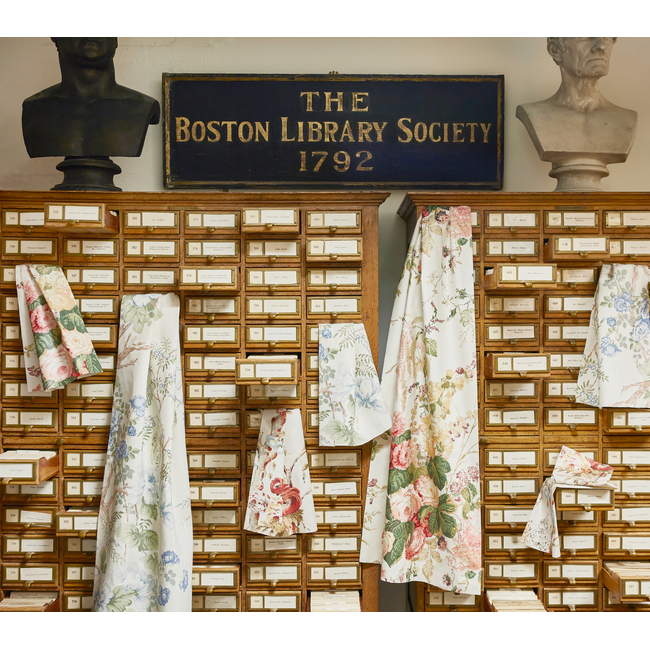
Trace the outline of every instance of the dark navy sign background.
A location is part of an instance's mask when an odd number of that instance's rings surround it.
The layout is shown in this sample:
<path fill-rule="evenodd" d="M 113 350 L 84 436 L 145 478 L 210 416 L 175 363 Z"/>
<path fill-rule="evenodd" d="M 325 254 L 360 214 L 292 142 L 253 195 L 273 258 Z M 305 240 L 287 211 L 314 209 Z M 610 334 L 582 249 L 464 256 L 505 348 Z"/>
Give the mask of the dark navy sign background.
<path fill-rule="evenodd" d="M 165 188 L 235 188 L 252 187 L 297 188 L 348 188 L 455 189 L 500 190 L 503 185 L 503 76 L 418 76 L 274 75 L 236 75 L 164 74 L 164 134 Z"/>

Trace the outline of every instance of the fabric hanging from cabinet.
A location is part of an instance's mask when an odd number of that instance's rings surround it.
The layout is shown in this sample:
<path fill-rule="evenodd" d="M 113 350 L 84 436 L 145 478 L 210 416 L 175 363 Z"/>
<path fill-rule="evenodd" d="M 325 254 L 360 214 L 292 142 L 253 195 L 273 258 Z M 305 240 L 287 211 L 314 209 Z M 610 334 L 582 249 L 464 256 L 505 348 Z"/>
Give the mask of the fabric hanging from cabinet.
<path fill-rule="evenodd" d="M 364 444 L 391 428 L 391 419 L 381 389 L 364 325 L 360 323 L 319 324 L 319 446 L 356 446 Z"/>
<path fill-rule="evenodd" d="M 123 295 L 121 306 L 117 369 L 106 465 L 99 513 L 93 611 L 191 611 L 193 535 L 189 480 L 185 440 L 185 421 L 179 333 L 179 298 L 173 294 Z"/>
<path fill-rule="evenodd" d="M 15 273 L 21 333 L 25 361 L 26 381 L 29 393 L 57 390 L 80 377 L 88 377 L 103 372 L 70 287 L 60 266 L 35 264 L 16 265 Z"/>
<path fill-rule="evenodd" d="M 545 553 L 551 553 L 553 558 L 561 557 L 561 552 L 554 496 L 555 490 L 559 487 L 571 487 L 575 486 L 596 487 L 607 486 L 613 472 L 613 467 L 598 463 L 584 455 L 568 447 L 563 446 L 558 457 L 551 477 L 545 480 L 538 497 L 521 539 L 522 543 L 529 547 Z"/>
<path fill-rule="evenodd" d="M 261 423 L 244 525 L 245 530 L 268 536 L 285 537 L 299 533 L 316 532 L 317 528 L 308 460 L 304 439 L 300 409 L 262 409 Z"/>
<path fill-rule="evenodd" d="M 471 212 L 469 207 L 429 207 L 421 213 L 409 248 L 393 309 L 381 384 L 392 418 L 391 432 L 374 440 L 363 526 L 361 561 L 381 563 L 381 579 L 390 582 L 422 581 L 446 590 L 472 594 L 481 594 L 481 528 L 475 328 Z"/>
<path fill-rule="evenodd" d="M 576 387 L 576 402 L 598 407 L 650 408 L 650 304 L 648 286 L 650 279 L 650 268 L 640 265 L 604 264 L 601 269 L 585 347 Z"/>

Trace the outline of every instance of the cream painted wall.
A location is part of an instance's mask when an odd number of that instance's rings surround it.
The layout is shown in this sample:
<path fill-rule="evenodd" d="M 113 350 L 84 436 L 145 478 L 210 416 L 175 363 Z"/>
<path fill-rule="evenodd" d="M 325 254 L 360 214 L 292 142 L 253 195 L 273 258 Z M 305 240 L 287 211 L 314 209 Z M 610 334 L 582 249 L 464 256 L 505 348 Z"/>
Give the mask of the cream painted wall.
<path fill-rule="evenodd" d="M 115 59 L 117 82 L 161 99 L 161 73 L 327 73 L 334 70 L 351 74 L 505 74 L 505 191 L 552 191 L 556 183 L 547 176 L 550 165 L 539 160 L 522 124 L 514 116 L 517 104 L 543 99 L 553 94 L 559 85 L 559 73 L 546 51 L 544 38 L 167 38 L 122 38 Z M 48 38 L 0 38 L 0 189 L 25 190 L 47 190 L 63 178 L 54 168 L 60 159 L 29 159 L 23 143 L 21 128 L 21 107 L 23 99 L 60 81 L 55 45 Z M 612 102 L 640 113 L 636 141 L 627 163 L 610 166 L 611 175 L 601 183 L 606 191 L 650 191 L 650 83 L 650 38 L 620 38 L 614 49 L 609 75 L 599 82 L 603 94 Z M 397 282 L 400 276 L 406 247 L 404 223 L 395 215 L 405 192 L 394 192 L 380 210 L 380 357 L 381 361 Z M 125 191 L 162 191 L 162 128 L 159 124 L 150 128 L 140 159 L 116 158 L 123 171 L 114 181 Z M 403 611 L 406 606 L 406 586 L 381 584 L 380 599 L 384 611 Z"/>

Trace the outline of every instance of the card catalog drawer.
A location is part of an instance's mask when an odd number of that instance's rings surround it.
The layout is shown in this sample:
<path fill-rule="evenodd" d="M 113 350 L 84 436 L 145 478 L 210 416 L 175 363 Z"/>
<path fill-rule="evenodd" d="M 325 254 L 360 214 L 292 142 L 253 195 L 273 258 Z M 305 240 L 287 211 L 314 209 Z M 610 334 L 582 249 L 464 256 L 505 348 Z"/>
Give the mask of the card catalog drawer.
<path fill-rule="evenodd" d="M 81 405 L 112 406 L 114 385 L 114 382 L 90 381 L 78 381 L 67 384 L 64 388 L 64 405 L 69 406 Z"/>
<path fill-rule="evenodd" d="M 585 554 L 590 555 L 597 554 L 599 549 L 598 544 L 598 535 L 596 532 L 592 533 L 565 533 L 561 532 L 559 536 L 560 549 L 563 556 L 569 555 L 570 556 L 583 555 Z"/>
<path fill-rule="evenodd" d="M 19 484 L 12 479 L 5 478 L 2 482 L 2 498 L 5 503 L 44 504 L 57 503 L 58 499 L 58 478 L 43 481 L 38 484 Z M 0 465 L 0 471 L 4 466 Z M 57 464 L 58 466 L 58 457 L 56 457 Z"/>
<path fill-rule="evenodd" d="M 33 410 L 4 408 L 2 412 L 2 419 L 3 431 L 11 432 L 16 431 L 20 431 L 33 434 L 42 433 L 50 433 L 58 431 L 58 410 L 49 409 L 45 410 Z"/>
<path fill-rule="evenodd" d="M 567 314 L 572 317 L 584 316 L 588 318 L 595 304 L 595 300 L 593 295 L 553 295 L 547 294 L 544 298 L 544 304 L 545 316 L 550 317 L 556 317 L 564 319 Z"/>
<path fill-rule="evenodd" d="M 95 476 L 103 474 L 104 468 L 106 464 L 107 456 L 105 451 L 89 449 L 65 449 L 63 453 L 63 470 L 65 475 L 72 475 L 76 476 L 85 475 Z"/>
<path fill-rule="evenodd" d="M 521 535 L 506 533 L 496 533 L 492 532 L 485 535 L 485 539 L 484 543 L 485 549 L 485 554 L 490 557 L 495 556 L 501 556 L 507 553 L 513 559 L 520 555 L 537 555 L 538 551 L 532 549 L 524 544 L 521 540 Z"/>
<path fill-rule="evenodd" d="M 356 319 L 361 317 L 362 301 L 361 296 L 339 297 L 331 297 L 323 296 L 315 297 L 307 296 L 307 318 L 320 320 L 341 318 L 346 319 Z"/>
<path fill-rule="evenodd" d="M 192 521 L 195 533 L 207 531 L 209 532 L 220 531 L 239 531 L 241 524 L 241 507 L 233 508 L 192 509 Z"/>
<path fill-rule="evenodd" d="M 33 529 L 39 531 L 43 529 L 54 529 L 55 519 L 57 507 L 35 506 L 23 506 L 21 507 L 5 507 L 3 510 L 3 517 L 2 522 L 5 534 L 11 530 L 16 531 L 23 531 Z"/>
<path fill-rule="evenodd" d="M 19 315 L 18 298 L 16 294 L 12 295 L 3 295 L 1 298 L 0 308 L 1 308 L 4 318 L 9 318 L 19 320 Z"/>
<path fill-rule="evenodd" d="M 508 402 L 531 401 L 537 402 L 539 399 L 539 380 L 525 381 L 488 381 L 485 382 L 485 389 L 484 398 L 486 402 Z"/>
<path fill-rule="evenodd" d="M 238 450 L 224 450 L 220 451 L 200 452 L 191 451 L 188 455 L 188 466 L 190 477 L 216 476 L 229 475 L 239 475 L 241 464 L 241 452 Z"/>
<path fill-rule="evenodd" d="M 306 354 L 306 373 L 309 375 L 314 374 L 312 375 L 317 375 L 319 370 L 319 359 L 318 354 Z"/>
<path fill-rule="evenodd" d="M 307 262 L 356 262 L 360 263 L 363 259 L 362 242 L 362 237 L 346 238 L 313 238 L 307 237 L 306 258 Z"/>
<path fill-rule="evenodd" d="M 10 451 L 0 454 L 0 478 L 6 487 L 9 483 L 16 485 L 31 485 L 36 486 L 58 474 L 59 457 L 55 452 L 30 450 L 29 452 L 22 453 Z"/>
<path fill-rule="evenodd" d="M 240 394 L 239 387 L 234 383 L 215 382 L 205 383 L 198 383 L 186 381 L 185 388 L 186 402 L 192 405 L 203 404 L 239 404 L 240 400 Z"/>
<path fill-rule="evenodd" d="M 186 423 L 187 433 L 206 432 L 228 435 L 235 433 L 239 433 L 239 411 L 233 410 L 205 411 L 193 410 L 186 410 Z"/>
<path fill-rule="evenodd" d="M 307 325 L 307 330 L 306 341 L 308 348 L 318 348 L 319 344 L 319 325 Z"/>
<path fill-rule="evenodd" d="M 532 506 L 524 508 L 512 506 L 485 505 L 485 521 L 484 525 L 487 530 L 509 528 L 513 530 L 523 531 L 532 512 Z"/>
<path fill-rule="evenodd" d="M 561 589 L 549 587 L 545 587 L 543 590 L 544 605 L 552 611 L 598 611 L 599 597 L 599 591 L 597 587 L 591 589 L 569 588 Z"/>
<path fill-rule="evenodd" d="M 66 264 L 71 263 L 75 264 L 80 262 L 83 263 L 92 261 L 93 263 L 116 264 L 119 262 L 119 243 L 117 239 L 87 240 L 64 239 L 63 244 L 63 260 Z"/>
<path fill-rule="evenodd" d="M 249 359 L 236 359 L 236 383 L 242 385 L 295 384 L 297 384 L 299 371 L 298 363 L 298 359 L 283 359 L 279 358 L 259 359 Z"/>
<path fill-rule="evenodd" d="M 599 267 L 581 268 L 572 267 L 568 268 L 557 268 L 557 286 L 562 287 L 567 286 L 572 289 L 580 288 L 581 289 L 588 289 L 595 288 L 598 279 L 599 271 Z"/>
<path fill-rule="evenodd" d="M 632 239 L 627 239 L 623 240 L 610 240 L 610 256 L 614 262 L 636 261 L 637 259 L 646 260 L 650 257 L 650 240 Z"/>
<path fill-rule="evenodd" d="M 30 564 L 20 565 L 11 565 L 5 564 L 2 568 L 2 587 L 7 590 L 20 589 L 56 589 L 59 583 L 58 564 Z"/>
<path fill-rule="evenodd" d="M 302 316 L 301 305 L 301 298 L 298 296 L 294 297 L 288 296 L 279 296 L 276 298 L 246 298 L 246 317 L 252 319 L 279 319 L 283 320 L 288 319 L 298 319 Z"/>
<path fill-rule="evenodd" d="M 90 538 L 82 538 L 69 537 L 61 539 L 60 544 L 64 551 L 64 555 L 66 559 L 70 560 L 72 559 L 77 560 L 81 558 L 94 562 L 96 556 L 97 540 Z"/>
<path fill-rule="evenodd" d="M 543 473 L 552 473 L 558 458 L 562 445 L 548 445 L 544 447 L 543 462 Z M 571 448 L 593 460 L 598 461 L 598 446 L 597 443 L 592 446 L 571 445 Z"/>
<path fill-rule="evenodd" d="M 45 238 L 22 239 L 7 237 L 2 237 L 2 257 L 3 261 L 15 260 L 17 263 L 54 262 L 58 261 L 58 240 Z"/>
<path fill-rule="evenodd" d="M 306 211 L 306 229 L 308 234 L 322 234 L 329 233 L 333 234 L 337 233 L 341 234 L 360 233 L 362 229 L 361 211 L 357 210 L 352 211 Z"/>
<path fill-rule="evenodd" d="M 312 534 L 307 537 L 307 557 L 324 555 L 329 556 L 332 560 L 341 559 L 357 559 L 361 549 L 361 534 L 342 535 L 326 535 Z"/>
<path fill-rule="evenodd" d="M 644 211 L 616 211 L 604 210 L 604 226 L 606 230 L 624 230 L 629 232 L 633 232 L 640 228 L 646 228 L 650 226 L 650 212 Z"/>
<path fill-rule="evenodd" d="M 557 510 L 573 510 L 582 509 L 586 511 L 595 510 L 612 510 L 614 506 L 614 493 L 613 489 L 607 488 L 590 488 L 586 487 L 576 488 L 558 487 L 556 492 L 555 499 Z"/>
<path fill-rule="evenodd" d="M 119 320 L 119 316 L 120 302 L 117 296 L 106 296 L 93 298 L 84 296 L 80 296 L 74 300 L 84 320 L 102 320 L 108 322 Z"/>
<path fill-rule="evenodd" d="M 333 531 L 347 532 L 360 530 L 362 517 L 361 507 L 340 505 L 336 507 L 318 506 L 315 509 L 318 532 L 327 531 L 335 532 Z"/>
<path fill-rule="evenodd" d="M 515 325 L 500 325 L 485 324 L 485 346 L 506 345 L 529 346 L 535 346 L 539 345 L 539 324 L 535 323 L 524 323 Z"/>
<path fill-rule="evenodd" d="M 480 611 L 480 604 L 482 596 L 466 594 L 456 594 L 452 592 L 438 590 L 426 584 L 424 595 L 424 612 L 451 612 Z"/>
<path fill-rule="evenodd" d="M 357 563 L 339 563 L 335 564 L 317 563 L 307 563 L 307 588 L 326 589 L 343 587 L 348 588 L 361 587 L 362 580 L 361 573 L 361 565 Z"/>
<path fill-rule="evenodd" d="M 191 348 L 202 348 L 207 347 L 211 348 L 217 345 L 220 347 L 239 347 L 240 343 L 240 327 L 237 323 L 232 325 L 185 325 L 183 329 L 183 341 L 185 346 Z"/>
<path fill-rule="evenodd" d="M 296 208 L 290 208 L 261 207 L 243 209 L 242 226 L 242 232 L 265 232 L 270 233 L 299 232 L 299 210 Z"/>
<path fill-rule="evenodd" d="M 599 563 L 597 560 L 589 561 L 566 561 L 544 560 L 543 578 L 545 583 L 554 584 L 565 583 L 572 584 L 597 584 L 599 579 Z"/>
<path fill-rule="evenodd" d="M 551 408 L 544 408 L 544 424 L 546 429 L 569 429 L 573 430 L 580 429 L 598 429 L 598 409 L 586 408 L 561 409 Z"/>
<path fill-rule="evenodd" d="M 266 587 L 275 588 L 277 587 L 282 588 L 299 587 L 301 584 L 301 564 L 297 563 L 292 563 L 272 564 L 268 565 L 248 563 L 246 567 L 247 587 L 255 588 Z"/>
<path fill-rule="evenodd" d="M 604 562 L 602 571 L 603 585 L 620 601 L 625 603 L 634 602 L 650 602 L 650 567 L 647 563 L 637 562 Z"/>
<path fill-rule="evenodd" d="M 232 267 L 181 267 L 179 271 L 180 287 L 185 290 L 210 291 L 238 291 L 240 287 L 239 274 L 239 268 L 234 266 Z"/>
<path fill-rule="evenodd" d="M 539 451 L 537 447 L 533 447 L 501 445 L 486 445 L 483 451 L 484 455 L 484 467 L 485 471 L 502 471 L 506 468 L 512 472 L 521 471 L 537 471 L 539 468 Z"/>
<path fill-rule="evenodd" d="M 246 289 L 250 291 L 266 291 L 270 292 L 281 291 L 300 291 L 302 285 L 300 268 L 295 267 L 293 268 L 274 268 L 270 270 L 266 270 L 261 268 L 248 268 L 246 272 Z"/>
<path fill-rule="evenodd" d="M 545 211 L 544 216 L 545 232 L 569 231 L 573 232 L 594 230 L 597 231 L 598 227 L 598 211 L 581 211 Z"/>
<path fill-rule="evenodd" d="M 65 267 L 64 272 L 67 280 L 71 288 L 75 293 L 80 290 L 93 291 L 115 291 L 119 290 L 119 270 L 116 268 L 100 267 L 87 268 L 75 267 Z"/>
<path fill-rule="evenodd" d="M 125 232 L 129 235 L 146 233 L 167 234 L 175 234 L 179 232 L 179 212 L 174 210 L 168 211 L 139 211 L 125 210 L 123 216 Z"/>
<path fill-rule="evenodd" d="M 544 400 L 552 402 L 576 402 L 577 381 L 565 381 L 548 380 L 544 380 Z"/>
<path fill-rule="evenodd" d="M 232 561 L 241 559 L 242 551 L 242 542 L 241 535 L 216 534 L 214 535 L 200 534 L 196 533 L 193 537 L 193 555 L 194 561 L 209 560 L 207 561 L 222 560 Z"/>
<path fill-rule="evenodd" d="M 486 211 L 485 220 L 485 226 L 487 232 L 494 230 L 507 229 L 514 233 L 521 229 L 538 229 L 539 225 L 539 214 L 537 211 L 523 212 L 516 212 L 510 211 L 498 212 Z"/>
<path fill-rule="evenodd" d="M 96 537 L 98 522 L 98 509 L 77 509 L 69 509 L 57 513 L 56 518 L 56 534 L 59 536 L 77 536 L 82 538 L 87 536 Z"/>
<path fill-rule="evenodd" d="M 124 241 L 124 254 L 125 262 L 129 264 L 140 262 L 178 263 L 180 258 L 179 253 L 179 239 L 135 240 L 129 239 Z"/>
<path fill-rule="evenodd" d="M 539 254 L 538 243 L 537 239 L 526 240 L 517 238 L 517 239 L 504 240 L 486 239 L 484 251 L 486 261 L 493 259 L 501 259 L 505 258 L 514 261 L 520 258 L 537 258 Z"/>
<path fill-rule="evenodd" d="M 154 291 L 152 290 L 160 291 L 175 290 L 178 286 L 179 269 L 175 268 L 169 267 L 167 268 L 152 268 L 148 269 L 128 268 L 124 268 L 124 284 L 126 293 L 139 290 Z"/>
<path fill-rule="evenodd" d="M 319 398 L 319 382 L 317 381 L 306 382 L 306 398 L 308 402 L 311 401 L 318 402 Z"/>
<path fill-rule="evenodd" d="M 91 590 L 93 587 L 95 571 L 95 566 L 92 564 L 85 565 L 65 563 L 63 567 L 63 587 L 69 589 L 87 589 Z"/>
<path fill-rule="evenodd" d="M 266 241 L 248 240 L 246 244 L 246 259 L 247 263 L 301 263 L 301 244 L 299 240 L 272 240 Z"/>
<path fill-rule="evenodd" d="M 249 559 L 258 560 L 270 559 L 274 560 L 279 558 L 294 557 L 300 557 L 301 553 L 302 536 L 296 536 L 280 538 L 252 535 L 247 535 L 247 555 Z"/>
<path fill-rule="evenodd" d="M 512 430 L 524 428 L 532 428 L 536 429 L 538 425 L 538 409 L 501 409 L 485 408 L 485 428 L 508 428 Z"/>
<path fill-rule="evenodd" d="M 14 351 L 6 350 L 2 352 L 2 375 L 18 375 L 24 382 L 25 374 L 24 354 Z M 53 391 L 54 394 L 57 391 Z"/>
<path fill-rule="evenodd" d="M 63 205 L 45 204 L 45 227 L 52 228 L 73 232 L 104 233 L 112 233 L 117 234 L 119 230 L 119 220 L 117 212 L 108 210 L 105 204 L 74 205 Z"/>
<path fill-rule="evenodd" d="M 7 264 L 0 266 L 0 286 L 4 289 L 8 290 L 14 293 L 16 292 L 16 285 L 15 264 L 7 263 Z"/>
<path fill-rule="evenodd" d="M 319 473 L 323 473 L 323 471 L 336 473 L 340 471 L 359 470 L 361 466 L 361 450 L 352 450 L 350 451 L 324 452 L 320 451 L 308 451 L 308 456 L 310 471 L 315 471 Z"/>
<path fill-rule="evenodd" d="M 67 612 L 91 612 L 93 603 L 93 594 L 88 592 L 70 590 L 63 593 L 63 607 L 62 611 Z"/>
<path fill-rule="evenodd" d="M 261 411 L 256 409 L 257 410 L 252 410 L 246 411 L 246 420 L 245 425 L 247 434 L 253 434 L 258 435 L 261 423 Z M 255 440 L 254 444 L 257 445 L 257 440 Z"/>
<path fill-rule="evenodd" d="M 539 575 L 539 560 L 522 559 L 522 560 L 511 562 L 503 562 L 486 560 L 485 565 L 485 587 L 508 585 L 537 586 Z"/>
<path fill-rule="evenodd" d="M 225 594 L 200 594 L 192 596 L 192 612 L 241 612 L 241 598 L 239 593 Z"/>
<path fill-rule="evenodd" d="M 307 291 L 322 291 L 327 290 L 341 292 L 339 291 L 361 290 L 361 269 L 315 268 L 317 269 L 307 269 Z"/>
<path fill-rule="evenodd" d="M 193 507 L 197 506 L 210 508 L 225 505 L 238 505 L 240 500 L 240 486 L 239 481 L 225 481 L 206 481 L 202 482 L 192 481 L 190 484 L 190 498 Z"/>
<path fill-rule="evenodd" d="M 8 346 L 15 347 L 22 346 L 22 340 L 20 324 L 19 322 L 4 322 L 2 325 L 2 342 L 3 346 Z"/>
<path fill-rule="evenodd" d="M 629 471 L 633 472 L 640 471 L 646 471 L 650 469 L 650 446 L 646 447 L 613 447 L 608 445 L 604 452 L 604 462 L 613 467 L 622 471 Z"/>
<path fill-rule="evenodd" d="M 301 601 L 302 599 L 302 592 L 298 591 L 293 592 L 289 591 L 275 593 L 252 591 L 247 590 L 246 595 L 246 612 L 298 612 L 302 611 Z"/>
<path fill-rule="evenodd" d="M 605 236 L 597 236 L 587 237 L 573 236 L 551 235 L 549 242 L 544 245 L 544 261 L 552 261 L 560 259 L 565 260 L 577 260 L 590 257 L 594 257 L 599 260 L 609 258 L 609 237 Z"/>
<path fill-rule="evenodd" d="M 2 556 L 4 561 L 22 562 L 26 560 L 43 561 L 58 561 L 58 540 L 55 536 L 39 535 L 34 535 L 30 536 L 11 534 L 4 534 L 2 540 Z"/>
<path fill-rule="evenodd" d="M 207 212 L 190 210 L 186 210 L 184 214 L 185 218 L 185 234 L 193 234 L 213 233 L 234 234 L 239 233 L 241 214 L 239 210 L 227 211 L 211 211 Z"/>
<path fill-rule="evenodd" d="M 550 372 L 550 356 L 547 354 L 507 354 L 488 353 L 485 357 L 485 376 L 489 378 L 507 378 L 511 377 L 518 378 L 547 376 Z"/>
<path fill-rule="evenodd" d="M 35 234 L 48 232 L 44 227 L 45 218 L 43 210 L 37 210 L 17 208 L 6 208 L 2 210 L 2 231 L 7 232 L 23 232 L 26 234 Z"/>
<path fill-rule="evenodd" d="M 608 429 L 613 432 L 623 431 L 627 433 L 637 432 L 647 434 L 650 429 L 650 410 L 610 410 L 606 421 Z"/>
<path fill-rule="evenodd" d="M 295 405 L 301 403 L 302 386 L 300 382 L 296 384 L 258 385 L 250 385 L 246 386 L 246 406 L 258 406 L 279 404 L 288 405 Z"/>
<path fill-rule="evenodd" d="M 561 345 L 580 346 L 583 348 L 589 332 L 589 324 L 585 323 L 580 325 L 571 325 L 565 326 L 546 323 L 544 328 L 545 336 L 544 345 Z"/>
<path fill-rule="evenodd" d="M 539 481 L 537 477 L 496 478 L 490 477 L 484 480 L 485 498 L 491 501 L 508 499 L 514 502 L 536 500 L 539 490 Z"/>
<path fill-rule="evenodd" d="M 617 474 L 618 478 L 611 479 L 610 483 L 614 485 L 616 503 L 618 504 L 622 501 L 627 501 L 631 499 L 646 498 L 650 498 L 650 477 L 646 474 L 641 476 L 627 477 L 622 477 Z"/>
<path fill-rule="evenodd" d="M 36 404 L 47 407 L 49 406 L 54 407 L 59 403 L 59 391 L 53 391 L 37 393 L 29 393 L 29 387 L 26 382 L 19 379 L 2 379 L 2 400 L 4 404 L 8 406 L 22 404 Z"/>
<path fill-rule="evenodd" d="M 63 496 L 65 505 L 98 505 L 101 497 L 103 482 L 103 478 L 95 479 L 67 478 L 63 480 Z"/>
<path fill-rule="evenodd" d="M 73 432 L 82 430 L 86 433 L 107 433 L 111 425 L 111 410 L 96 411 L 92 410 L 79 410 L 65 409 L 63 419 L 64 431 L 68 431 Z"/>
<path fill-rule="evenodd" d="M 518 264 L 496 263 L 493 269 L 487 269 L 483 279 L 485 290 L 505 288 L 536 287 L 534 288 L 553 287 L 556 285 L 556 276 L 557 270 L 555 264 Z"/>
<path fill-rule="evenodd" d="M 568 373 L 577 376 L 582 363 L 583 355 L 582 353 L 560 353 L 552 352 L 550 355 L 550 367 L 554 376 Z"/>
<path fill-rule="evenodd" d="M 647 527 L 650 523 L 650 504 L 646 503 L 640 503 L 633 506 L 626 506 L 617 504 L 615 508 L 605 513 L 604 518 L 604 525 L 608 527 L 613 526 L 619 526 L 637 527 L 635 526 Z"/>
<path fill-rule="evenodd" d="M 488 318 L 493 317 L 498 317 L 502 318 L 507 317 L 515 318 L 522 316 L 527 318 L 539 316 L 539 297 L 526 295 L 516 296 L 486 296 L 485 316 Z"/>
<path fill-rule="evenodd" d="M 594 511 L 574 510 L 570 511 L 557 511 L 557 517 L 558 525 L 560 530 L 570 529 L 580 524 L 580 527 L 587 526 L 592 527 L 598 523 L 599 519 L 598 513 Z"/>
<path fill-rule="evenodd" d="M 347 504 L 360 502 L 361 496 L 361 478 L 336 479 L 332 478 L 315 478 L 312 482 L 312 491 L 315 503 L 319 504 L 328 503 L 340 503 Z"/>
<path fill-rule="evenodd" d="M 279 349 L 295 349 L 300 348 L 301 340 L 301 330 L 300 325 L 270 326 L 246 325 L 246 348 L 258 348 L 274 350 Z"/>
<path fill-rule="evenodd" d="M 238 239 L 232 240 L 213 240 L 211 241 L 191 240 L 185 239 L 185 263 L 200 263 L 225 262 L 238 263 L 240 260 L 240 242 Z"/>
<path fill-rule="evenodd" d="M 194 565 L 192 571 L 192 589 L 193 593 L 204 593 L 209 594 L 214 592 L 227 591 L 238 591 L 240 584 L 240 566 L 234 565 L 213 565 L 204 566 Z"/>
<path fill-rule="evenodd" d="M 209 376 L 221 378 L 234 378 L 235 370 L 235 361 L 238 357 L 237 354 L 213 354 L 185 353 L 185 371 L 188 376 Z"/>
<path fill-rule="evenodd" d="M 650 533 L 637 533 L 603 532 L 603 557 L 613 557 L 631 559 L 647 560 L 650 556 Z"/>

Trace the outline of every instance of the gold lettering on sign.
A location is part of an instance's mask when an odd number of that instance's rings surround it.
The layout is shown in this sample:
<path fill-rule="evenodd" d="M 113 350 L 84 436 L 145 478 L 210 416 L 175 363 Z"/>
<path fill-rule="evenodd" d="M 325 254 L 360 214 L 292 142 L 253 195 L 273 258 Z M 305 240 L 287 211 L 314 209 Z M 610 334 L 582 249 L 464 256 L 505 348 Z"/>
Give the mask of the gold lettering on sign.
<path fill-rule="evenodd" d="M 331 99 L 332 92 L 325 92 L 325 111 L 329 113 L 332 109 L 331 107 L 332 103 L 337 103 L 337 112 L 343 112 L 343 92 L 336 92 L 337 98 L 335 99 Z"/>
<path fill-rule="evenodd" d="M 182 117 L 176 117 L 176 142 L 185 142 L 190 139 L 189 126 L 190 122 L 188 118 Z"/>
<path fill-rule="evenodd" d="M 370 110 L 367 105 L 362 107 L 361 103 L 362 104 L 368 96 L 370 94 L 367 92 L 352 92 L 352 112 L 362 112 Z"/>
<path fill-rule="evenodd" d="M 320 94 L 321 93 L 317 92 L 311 91 L 313 92 L 302 92 L 300 93 L 300 97 L 307 96 L 306 111 L 312 112 L 313 110 L 313 96 L 319 96 Z"/>

